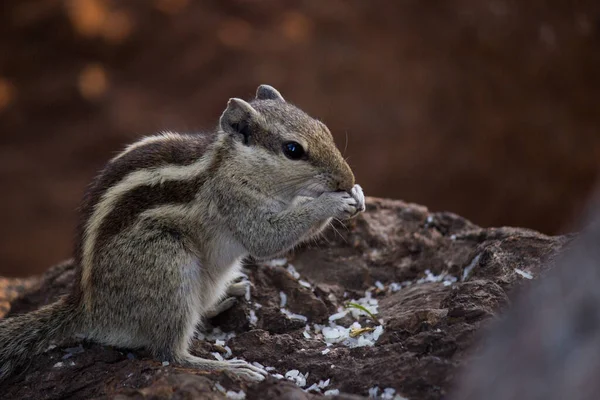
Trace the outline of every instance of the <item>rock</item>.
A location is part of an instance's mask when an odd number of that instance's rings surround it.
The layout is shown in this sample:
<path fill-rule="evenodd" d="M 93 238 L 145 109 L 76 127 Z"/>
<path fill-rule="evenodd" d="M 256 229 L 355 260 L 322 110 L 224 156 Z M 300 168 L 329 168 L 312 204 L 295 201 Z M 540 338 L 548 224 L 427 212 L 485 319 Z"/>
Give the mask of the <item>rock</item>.
<path fill-rule="evenodd" d="M 254 286 L 250 303 L 241 300 L 230 310 L 207 322 L 205 331 L 218 327 L 236 334 L 226 342 L 234 356 L 275 368 L 271 373 L 284 375 L 292 369 L 308 375 L 304 389 L 329 379 L 329 384 L 319 390 L 340 389 L 339 399 L 366 398 L 374 387 L 395 389 L 395 393 L 410 399 L 440 399 L 447 396 L 460 366 L 465 363 L 479 332 L 512 301 L 519 291 L 547 273 L 555 257 L 570 239 L 566 237 L 550 237 L 529 230 L 512 228 L 481 228 L 452 213 L 432 213 L 424 207 L 397 201 L 369 198 L 367 212 L 345 225 L 332 230 L 317 244 L 299 249 L 287 258 L 300 275 L 299 280 L 283 266 L 267 263 L 248 266 L 247 272 Z M 2 385 L 3 398 L 20 399 L 91 398 L 224 398 L 227 391 L 245 391 L 247 399 L 312 399 L 318 395 L 315 391 L 306 392 L 290 381 L 272 377 L 259 384 L 247 384 L 226 373 L 199 371 L 162 364 L 142 351 L 114 349 L 72 339 L 37 357 L 26 371 L 12 377 Z M 364 297 L 367 289 L 378 302 L 377 318 L 383 320 L 383 331 L 374 346 L 352 347 L 339 343 L 328 346 L 314 328 L 314 324 L 328 324 L 328 318 L 349 300 Z M 72 266 L 66 263 L 49 270 L 43 277 L 26 280 L 1 280 L 0 300 L 12 306 L 8 317 L 51 302 L 67 290 L 74 276 Z M 210 357 L 221 348 L 209 337 L 205 340 L 195 340 L 193 349 L 199 356 Z M 63 360 L 65 349 L 83 345 L 84 352 L 76 352 Z M 360 315 L 360 326 L 374 328 L 379 324 Z M 356 319 L 349 314 L 335 322 L 347 327 Z M 281 308 L 279 292 L 288 295 L 284 313 Z M 251 310 L 257 315 L 255 326 L 248 321 Z M 373 334 L 366 331 L 363 340 Z"/>
<path fill-rule="evenodd" d="M 491 325 L 484 336 L 483 350 L 477 354 L 473 362 L 467 361 L 452 398 L 458 400 L 515 400 L 519 399 L 542 400 L 558 400 L 562 399 L 579 400 L 596 399 L 600 390 L 600 383 L 597 378 L 600 365 L 600 224 L 591 224 L 556 262 L 556 266 L 543 279 L 533 283 L 531 289 L 519 296 L 505 316 Z M 543 250 L 544 246 L 537 244 L 538 252 Z"/>

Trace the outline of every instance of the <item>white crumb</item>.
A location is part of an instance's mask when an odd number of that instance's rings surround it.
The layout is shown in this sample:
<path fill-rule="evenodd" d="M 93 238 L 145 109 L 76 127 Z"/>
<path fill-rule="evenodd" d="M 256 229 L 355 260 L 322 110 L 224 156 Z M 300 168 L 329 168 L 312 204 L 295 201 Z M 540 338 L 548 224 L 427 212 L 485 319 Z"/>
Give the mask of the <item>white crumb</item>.
<path fill-rule="evenodd" d="M 376 341 L 377 341 L 382 333 L 383 333 L 383 327 L 384 326 L 380 325 L 375 328 L 376 329 L 372 332 L 373 340 Z"/>
<path fill-rule="evenodd" d="M 383 391 L 383 392 L 380 397 L 381 399 L 388 400 L 392 400 L 394 399 L 395 389 L 391 388 L 385 388 Z"/>
<path fill-rule="evenodd" d="M 329 321 L 334 321 L 342 318 L 346 316 L 349 311 L 350 310 L 344 310 L 330 316 L 329 317 Z"/>
<path fill-rule="evenodd" d="M 238 400 L 242 400 L 246 398 L 246 395 L 244 391 L 242 390 L 241 390 L 238 392 L 233 391 L 229 390 L 231 391 L 227 391 L 226 396 L 227 398 L 232 399 Z"/>
<path fill-rule="evenodd" d="M 245 300 L 248 302 L 250 302 L 251 298 L 251 288 L 250 284 L 247 284 L 245 288 Z"/>
<path fill-rule="evenodd" d="M 216 327 L 210 332 L 197 332 L 195 337 L 201 340 L 213 341 L 220 340 L 226 342 L 230 339 L 236 336 L 235 332 L 223 332 L 220 328 Z"/>
<path fill-rule="evenodd" d="M 308 373 L 304 375 L 297 370 L 291 370 L 287 372 L 286 371 L 285 378 L 296 383 L 299 387 L 303 387 L 306 386 L 306 378 L 308 377 Z"/>
<path fill-rule="evenodd" d="M 303 390 L 307 392 L 312 391 L 320 392 L 320 389 L 316 383 L 313 383 L 312 385 L 305 389 Z"/>
<path fill-rule="evenodd" d="M 518 274 L 524 278 L 529 279 L 533 279 L 533 275 L 530 273 L 526 271 L 520 270 L 522 269 L 515 268 L 514 271 Z"/>
<path fill-rule="evenodd" d="M 219 392 L 223 393 L 226 393 L 226 389 L 220 384 L 218 382 L 216 383 L 215 384 L 215 390 L 216 388 Z"/>
<path fill-rule="evenodd" d="M 256 317 L 256 313 L 254 310 L 250 310 L 249 313 L 249 321 L 250 325 L 254 326 L 257 324 L 258 320 L 257 315 Z"/>
<path fill-rule="evenodd" d="M 280 310 L 282 314 L 286 315 L 289 318 L 293 320 L 300 320 L 305 322 L 309 319 L 307 317 L 302 315 L 293 313 L 288 310 L 284 308 L 281 308 Z"/>
<path fill-rule="evenodd" d="M 389 288 L 392 292 L 396 292 L 400 290 L 401 290 L 402 286 L 401 284 L 394 282 L 389 284 Z"/>
<path fill-rule="evenodd" d="M 302 284 L 301 285 L 310 289 L 311 288 L 311 284 L 308 282 L 304 280 L 298 280 L 298 283 Z"/>
<path fill-rule="evenodd" d="M 287 302 L 287 295 L 282 291 L 281 290 L 279 294 L 280 296 L 280 308 L 284 308 L 286 306 Z"/>
<path fill-rule="evenodd" d="M 285 266 L 288 262 L 289 261 L 285 258 L 282 258 L 278 259 L 274 259 L 266 262 L 265 265 L 273 267 L 278 267 Z"/>
<path fill-rule="evenodd" d="M 292 264 L 288 264 L 287 269 L 287 270 L 295 279 L 299 279 L 300 277 L 300 275 L 296 270 Z"/>
<path fill-rule="evenodd" d="M 464 281 L 468 278 L 471 272 L 475 267 L 478 263 L 481 256 L 481 254 L 479 254 L 475 256 L 469 265 L 465 268 L 463 272 L 462 279 L 460 280 Z"/>
<path fill-rule="evenodd" d="M 379 387 L 376 386 L 369 389 L 368 390 L 369 398 L 377 398 L 379 391 Z"/>

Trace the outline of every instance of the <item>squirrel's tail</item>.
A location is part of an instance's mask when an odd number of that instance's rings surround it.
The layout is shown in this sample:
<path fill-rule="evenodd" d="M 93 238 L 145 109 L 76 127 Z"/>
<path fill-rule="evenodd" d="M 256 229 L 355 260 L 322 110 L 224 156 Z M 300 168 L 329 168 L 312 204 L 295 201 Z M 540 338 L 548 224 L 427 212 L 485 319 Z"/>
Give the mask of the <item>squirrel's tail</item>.
<path fill-rule="evenodd" d="M 8 377 L 17 368 L 27 363 L 32 357 L 45 351 L 49 346 L 52 340 L 62 336 L 74 334 L 79 324 L 80 314 L 78 305 L 66 296 L 56 302 L 29 313 L 13 317 L 0 321 L 0 382 Z"/>

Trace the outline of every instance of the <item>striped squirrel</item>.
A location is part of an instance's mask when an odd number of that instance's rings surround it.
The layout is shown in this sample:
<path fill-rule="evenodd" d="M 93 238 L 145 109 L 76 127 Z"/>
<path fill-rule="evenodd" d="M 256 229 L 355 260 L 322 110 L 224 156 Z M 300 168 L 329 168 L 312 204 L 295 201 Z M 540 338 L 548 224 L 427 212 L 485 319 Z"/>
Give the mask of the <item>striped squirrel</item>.
<path fill-rule="evenodd" d="M 206 370 L 227 370 L 248 380 L 262 380 L 266 372 L 242 360 L 216 361 L 193 356 L 189 351 L 190 342 L 201 319 L 214 315 L 230 307 L 235 302 L 234 297 L 245 293 L 247 282 L 235 282 L 240 277 L 242 260 L 249 256 L 257 260 L 273 258 L 318 235 L 334 219 L 348 219 L 365 210 L 363 190 L 354 183 L 353 173 L 335 145 L 331 134 L 325 125 L 289 103 L 271 86 L 261 85 L 250 103 L 235 97 L 230 99 L 215 131 L 208 135 L 165 133 L 141 139 L 113 158 L 91 184 L 83 200 L 74 257 L 77 273 L 73 290 L 56 302 L 33 312 L 0 321 L 0 381 L 32 357 L 48 348 L 53 339 L 80 334 L 92 341 L 121 348 L 147 348 L 157 359 Z"/>

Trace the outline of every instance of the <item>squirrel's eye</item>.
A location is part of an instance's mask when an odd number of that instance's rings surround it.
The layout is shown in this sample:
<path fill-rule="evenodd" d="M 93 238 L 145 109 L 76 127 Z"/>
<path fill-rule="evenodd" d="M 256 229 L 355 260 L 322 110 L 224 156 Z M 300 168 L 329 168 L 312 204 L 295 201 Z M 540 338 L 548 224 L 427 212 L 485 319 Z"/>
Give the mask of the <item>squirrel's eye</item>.
<path fill-rule="evenodd" d="M 287 157 L 293 160 L 297 160 L 302 158 L 305 154 L 305 152 L 303 148 L 299 143 L 295 142 L 291 141 L 293 142 L 289 142 L 285 143 L 283 147 L 284 153 Z"/>

